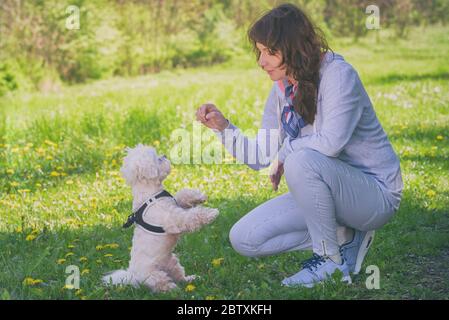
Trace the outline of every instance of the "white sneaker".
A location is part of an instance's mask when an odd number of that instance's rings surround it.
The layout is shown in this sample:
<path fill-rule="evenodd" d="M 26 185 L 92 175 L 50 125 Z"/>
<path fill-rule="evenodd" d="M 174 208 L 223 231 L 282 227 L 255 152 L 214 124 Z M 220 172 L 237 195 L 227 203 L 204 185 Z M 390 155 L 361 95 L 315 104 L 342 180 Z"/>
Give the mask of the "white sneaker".
<path fill-rule="evenodd" d="M 311 288 L 316 284 L 322 282 L 330 277 L 335 271 L 340 270 L 343 274 L 342 280 L 348 283 L 352 283 L 349 273 L 349 268 L 344 258 L 342 264 L 340 265 L 336 263 L 328 257 L 324 257 L 314 253 L 312 257 L 303 263 L 303 269 L 294 275 L 290 277 L 286 278 L 282 281 L 282 285 L 289 286 L 302 286 L 306 287 Z"/>

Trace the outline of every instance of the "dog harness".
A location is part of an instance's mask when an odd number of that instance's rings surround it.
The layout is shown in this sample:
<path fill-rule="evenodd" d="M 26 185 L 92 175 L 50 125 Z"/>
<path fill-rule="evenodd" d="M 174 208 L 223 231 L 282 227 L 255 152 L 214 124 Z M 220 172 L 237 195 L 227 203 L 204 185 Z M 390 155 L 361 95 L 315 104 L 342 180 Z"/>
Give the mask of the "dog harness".
<path fill-rule="evenodd" d="M 143 217 L 146 211 L 151 206 L 155 203 L 157 199 L 164 197 L 168 197 L 173 198 L 171 194 L 165 190 L 164 190 L 149 198 L 141 207 L 131 214 L 128 217 L 127 221 L 123 224 L 123 228 L 127 228 L 135 223 L 139 225 L 148 231 L 153 233 L 162 234 L 166 232 L 161 226 L 157 226 L 146 223 L 143 219 Z"/>

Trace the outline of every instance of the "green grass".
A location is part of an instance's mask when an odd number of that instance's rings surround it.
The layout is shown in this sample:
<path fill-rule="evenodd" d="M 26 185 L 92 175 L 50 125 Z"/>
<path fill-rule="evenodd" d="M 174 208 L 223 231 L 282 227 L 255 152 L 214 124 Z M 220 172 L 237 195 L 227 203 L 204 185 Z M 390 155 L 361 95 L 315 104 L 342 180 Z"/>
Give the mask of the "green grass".
<path fill-rule="evenodd" d="M 167 294 L 153 294 L 144 288 L 105 288 L 100 283 L 101 274 L 127 265 L 132 231 L 120 229 L 131 208 L 131 192 L 118 173 L 125 146 L 140 143 L 152 144 L 167 155 L 174 143 L 169 136 L 177 127 L 191 129 L 196 108 L 205 101 L 214 101 L 239 128 L 255 130 L 259 126 L 263 105 L 272 84 L 266 75 L 256 68 L 251 55 L 233 63 L 209 68 L 173 71 L 131 79 L 114 79 L 65 88 L 59 94 L 19 93 L 2 98 L 0 104 L 0 296 L 5 299 L 203 299 L 210 297 L 217 299 L 445 299 L 449 297 L 448 251 L 449 229 L 449 101 L 448 28 L 415 29 L 408 40 L 392 40 L 381 34 L 379 44 L 371 37 L 354 44 L 343 39 L 331 44 L 336 52 L 341 53 L 358 71 L 374 104 L 376 111 L 400 158 L 405 186 L 401 208 L 391 221 L 376 233 L 376 239 L 363 266 L 376 265 L 380 268 L 380 290 L 368 290 L 365 286 L 366 275 L 363 270 L 351 286 L 330 283 L 311 289 L 293 289 L 280 287 L 280 280 L 298 271 L 300 261 L 311 254 L 304 251 L 254 259 L 239 256 L 230 246 L 228 233 L 233 223 L 253 208 L 287 190 L 284 180 L 278 193 L 272 191 L 268 178 L 242 165 L 174 165 L 175 171 L 166 179 L 166 189 L 173 192 L 185 187 L 199 188 L 209 195 L 208 206 L 220 208 L 220 215 L 214 223 L 198 232 L 183 236 L 176 250 L 187 273 L 200 275 L 193 291 L 187 292 L 184 286 Z M 81 278 L 81 292 L 65 289 L 66 266 L 73 264 L 85 271 Z M 26 285 L 27 277 L 43 281 L 34 285 Z M 223 258 L 221 266 L 213 266 L 212 260 Z M 96 248 L 114 242 L 118 247 Z"/>

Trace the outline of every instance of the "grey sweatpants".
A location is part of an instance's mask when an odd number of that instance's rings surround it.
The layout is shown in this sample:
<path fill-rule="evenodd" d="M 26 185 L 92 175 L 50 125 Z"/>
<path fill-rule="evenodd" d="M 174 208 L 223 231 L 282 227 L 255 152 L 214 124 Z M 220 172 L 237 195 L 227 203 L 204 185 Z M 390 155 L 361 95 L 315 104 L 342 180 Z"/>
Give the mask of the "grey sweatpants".
<path fill-rule="evenodd" d="M 336 158 L 329 157 L 308 148 L 289 154 L 284 164 L 284 173 L 289 192 L 268 201 L 257 207 L 239 220 L 232 228 L 230 232 L 230 240 L 233 247 L 240 254 L 251 257 L 275 254 L 293 250 L 313 249 L 315 253 L 322 255 L 333 255 L 339 253 L 339 245 L 337 239 L 337 226 L 344 226 L 364 231 L 377 229 L 384 225 L 393 216 L 395 209 L 389 202 L 378 182 L 372 177 Z"/>

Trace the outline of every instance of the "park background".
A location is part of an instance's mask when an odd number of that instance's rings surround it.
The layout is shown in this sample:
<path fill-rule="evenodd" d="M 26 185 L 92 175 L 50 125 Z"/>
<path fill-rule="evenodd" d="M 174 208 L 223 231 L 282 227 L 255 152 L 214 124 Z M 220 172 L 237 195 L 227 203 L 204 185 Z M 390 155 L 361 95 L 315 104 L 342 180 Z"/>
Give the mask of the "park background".
<path fill-rule="evenodd" d="M 128 265 L 132 231 L 120 228 L 131 209 L 131 193 L 119 173 L 125 147 L 145 143 L 168 155 L 173 144 L 170 133 L 179 128 L 192 129 L 196 110 L 203 102 L 212 101 L 241 129 L 254 132 L 259 126 L 264 104 L 272 82 L 257 65 L 245 32 L 252 21 L 280 1 L 199 1 L 97 0 L 93 1 L 3 0 L 0 4 L 0 299 L 447 299 L 449 295 L 449 184 L 449 64 L 449 28 L 447 24 L 449 0 L 392 0 L 362 1 L 350 0 L 292 1 L 305 9 L 327 36 L 330 46 L 356 68 L 373 102 L 376 112 L 400 159 L 405 187 L 400 210 L 389 223 L 379 231 L 363 266 L 376 265 L 380 272 L 380 289 L 368 290 L 365 282 L 369 275 L 362 271 L 351 286 L 331 282 L 313 289 L 292 289 L 279 286 L 281 279 L 298 271 L 301 261 L 311 254 L 306 252 L 293 252 L 271 257 L 251 259 L 240 256 L 229 246 L 228 233 L 233 223 L 256 206 L 288 190 L 283 179 L 278 193 L 272 191 L 268 178 L 227 157 L 222 165 L 193 164 L 175 165 L 165 184 L 167 190 L 174 192 L 184 187 L 200 188 L 209 196 L 208 206 L 219 208 L 221 214 L 213 224 L 196 233 L 183 236 L 176 250 L 188 274 L 197 274 L 201 278 L 170 293 L 154 294 L 143 288 L 105 288 L 100 283 L 101 274 Z M 66 285 L 66 267 L 76 265 L 81 273 L 80 289 Z M 379 7 L 380 20 L 373 19 L 366 9 L 370 4 Z M 377 21 L 381 29 L 369 29 L 366 25 Z M 73 17 L 74 12 L 79 14 L 79 27 Z M 205 144 L 215 139 L 207 135 Z"/>

